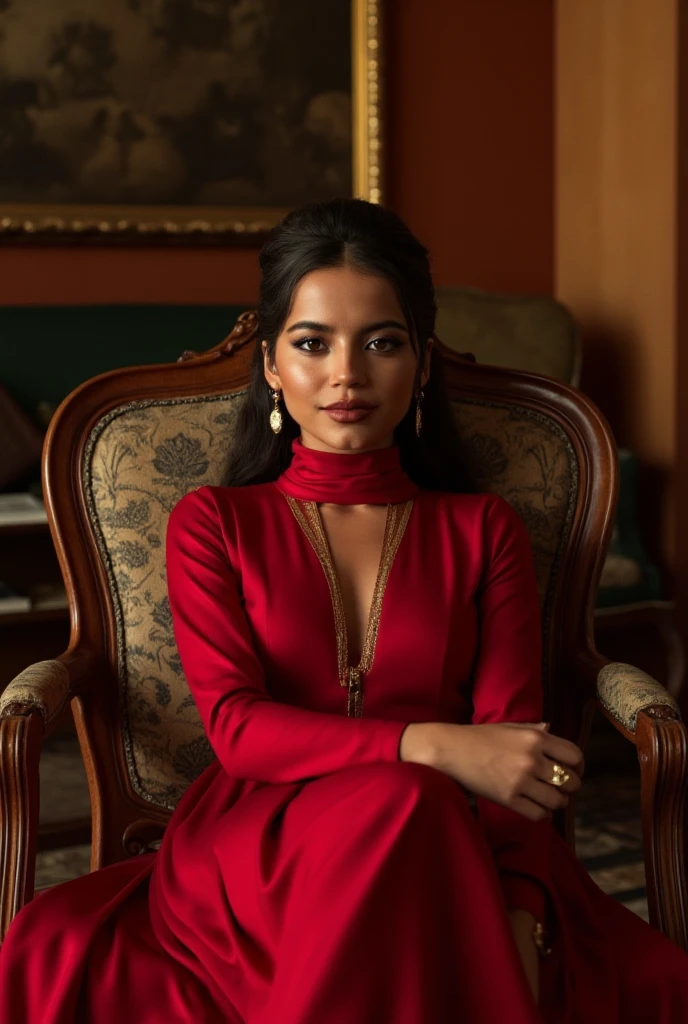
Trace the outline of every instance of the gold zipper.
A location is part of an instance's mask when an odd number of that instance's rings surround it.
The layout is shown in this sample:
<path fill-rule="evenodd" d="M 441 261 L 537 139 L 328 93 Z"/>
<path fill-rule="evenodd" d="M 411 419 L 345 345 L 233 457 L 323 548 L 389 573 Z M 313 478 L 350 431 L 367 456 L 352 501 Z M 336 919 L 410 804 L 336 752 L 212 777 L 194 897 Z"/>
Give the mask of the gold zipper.
<path fill-rule="evenodd" d="M 323 568 L 329 586 L 334 612 L 337 647 L 338 676 L 341 686 L 347 688 L 347 713 L 349 717 L 363 717 L 363 677 L 372 668 L 382 607 L 382 600 L 393 561 L 407 524 L 413 505 L 413 498 L 398 504 L 388 504 L 381 556 L 359 664 L 354 666 L 348 664 L 348 640 L 342 594 L 317 502 L 305 501 L 285 495 L 290 507 L 312 546 Z"/>

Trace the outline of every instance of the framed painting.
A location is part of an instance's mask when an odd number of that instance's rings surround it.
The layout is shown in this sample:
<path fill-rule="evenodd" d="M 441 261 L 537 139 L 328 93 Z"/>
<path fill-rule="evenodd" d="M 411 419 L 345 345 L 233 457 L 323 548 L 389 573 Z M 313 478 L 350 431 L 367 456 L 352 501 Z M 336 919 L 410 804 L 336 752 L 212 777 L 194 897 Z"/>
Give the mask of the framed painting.
<path fill-rule="evenodd" d="M 0 0 L 0 242 L 121 241 L 254 243 L 290 209 L 306 201 L 349 195 L 382 201 L 381 74 L 381 0 Z"/>

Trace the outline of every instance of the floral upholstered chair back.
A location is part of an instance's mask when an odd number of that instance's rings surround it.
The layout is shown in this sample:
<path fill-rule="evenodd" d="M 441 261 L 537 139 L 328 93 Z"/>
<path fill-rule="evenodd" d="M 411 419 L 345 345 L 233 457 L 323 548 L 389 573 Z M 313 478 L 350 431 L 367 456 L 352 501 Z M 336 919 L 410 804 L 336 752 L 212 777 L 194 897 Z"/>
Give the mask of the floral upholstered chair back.
<path fill-rule="evenodd" d="M 201 397 L 143 401 L 122 406 L 105 416 L 92 431 L 86 451 L 84 474 L 89 511 L 106 569 L 117 629 L 118 678 L 128 774 L 135 793 L 155 804 L 172 810 L 187 787 L 210 762 L 213 756 L 184 676 L 176 646 L 166 584 L 165 537 L 169 513 L 184 494 L 205 484 L 218 484 L 232 440 L 238 408 L 246 392 L 236 392 L 225 397 Z"/>
<path fill-rule="evenodd" d="M 246 388 L 224 395 L 140 400 L 120 405 L 101 418 L 91 430 L 85 450 L 83 473 L 89 517 L 105 567 L 117 632 L 117 674 L 127 770 L 131 785 L 140 797 L 161 809 L 173 809 L 186 788 L 210 762 L 213 756 L 184 676 L 175 642 L 165 576 L 165 534 L 170 511 L 185 493 L 202 485 L 219 483 Z M 576 459 L 564 432 L 549 418 L 512 404 L 467 400 L 453 402 L 469 462 L 481 489 L 499 492 L 516 508 L 530 530 L 539 579 L 545 631 L 556 581 L 559 555 L 565 543 L 576 495 Z"/>
<path fill-rule="evenodd" d="M 464 457 L 479 491 L 497 492 L 514 507 L 528 527 L 535 562 L 541 603 L 546 627 L 549 602 L 553 596 L 560 556 L 566 545 L 577 498 L 577 463 L 575 451 L 567 435 L 555 421 L 516 403 L 508 404 L 465 400 L 454 405 L 463 445 Z"/>

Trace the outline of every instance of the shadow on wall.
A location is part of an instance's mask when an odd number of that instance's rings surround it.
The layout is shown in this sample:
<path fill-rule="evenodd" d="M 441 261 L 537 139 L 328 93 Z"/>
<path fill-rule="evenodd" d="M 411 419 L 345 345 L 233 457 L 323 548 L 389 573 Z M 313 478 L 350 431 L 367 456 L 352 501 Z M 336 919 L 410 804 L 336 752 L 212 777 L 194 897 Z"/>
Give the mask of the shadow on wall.
<path fill-rule="evenodd" d="M 638 350 L 638 342 L 632 327 L 619 323 L 612 324 L 591 320 L 580 325 L 583 350 L 581 388 L 600 408 L 609 422 L 619 447 L 634 447 L 632 440 L 635 435 L 633 424 L 636 413 L 633 396 L 643 393 L 642 370 L 637 366 L 634 355 Z M 660 565 L 664 578 L 669 577 L 659 539 L 664 527 L 662 517 L 670 485 L 670 474 L 667 468 L 649 462 L 644 457 L 639 464 L 638 497 L 637 515 L 643 537 L 646 538 L 648 553 L 654 562 Z"/>

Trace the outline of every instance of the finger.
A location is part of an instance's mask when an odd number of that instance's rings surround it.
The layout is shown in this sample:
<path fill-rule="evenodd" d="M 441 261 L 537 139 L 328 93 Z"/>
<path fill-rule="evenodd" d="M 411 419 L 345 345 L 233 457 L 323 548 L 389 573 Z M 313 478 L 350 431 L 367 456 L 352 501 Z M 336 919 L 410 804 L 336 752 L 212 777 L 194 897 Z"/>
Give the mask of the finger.
<path fill-rule="evenodd" d="M 556 741 L 556 747 L 560 750 L 558 760 L 563 762 L 580 776 L 581 778 L 585 769 L 585 760 L 583 752 L 577 745 L 561 737 L 548 735 L 548 739 Z M 546 742 L 543 749 L 552 756 L 553 760 L 557 760 L 551 752 L 550 742 Z M 575 755 L 576 761 L 573 760 Z M 567 760 L 570 756 L 571 760 Z"/>
<path fill-rule="evenodd" d="M 582 752 L 578 746 L 569 740 L 547 733 L 544 738 L 543 751 L 550 759 L 558 763 L 563 763 L 575 769 L 580 763 L 583 756 Z"/>
<path fill-rule="evenodd" d="M 584 773 L 585 763 L 583 752 L 576 744 L 562 737 L 554 736 L 549 732 L 550 723 L 527 723 L 505 722 L 500 724 L 514 728 L 536 730 L 545 734 L 544 752 L 548 754 L 552 760 L 562 762 L 572 769 L 581 777 Z"/>
<path fill-rule="evenodd" d="M 522 795 L 539 804 L 546 809 L 552 811 L 561 809 L 567 805 L 569 801 L 568 795 L 559 788 L 531 777 L 525 784 L 522 789 Z"/>
<path fill-rule="evenodd" d="M 510 808 L 525 817 L 534 822 L 551 819 L 551 812 L 541 805 L 525 796 L 519 796 L 509 803 Z"/>
<path fill-rule="evenodd" d="M 537 773 L 537 778 L 541 781 L 569 794 L 576 792 L 581 788 L 581 779 L 577 772 L 572 768 L 567 766 L 566 772 L 569 777 L 565 782 L 560 785 L 553 784 L 555 762 L 543 757 L 541 760 L 539 769 Z"/>

